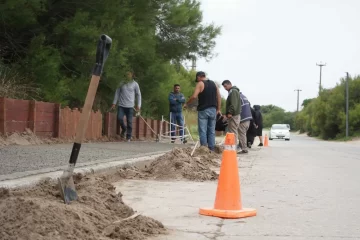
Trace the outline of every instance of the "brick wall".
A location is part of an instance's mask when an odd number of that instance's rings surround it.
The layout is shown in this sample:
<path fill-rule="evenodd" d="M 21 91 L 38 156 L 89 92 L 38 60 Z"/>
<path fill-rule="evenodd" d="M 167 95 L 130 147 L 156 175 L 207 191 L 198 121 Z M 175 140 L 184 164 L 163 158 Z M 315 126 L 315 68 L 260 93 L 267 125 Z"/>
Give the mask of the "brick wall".
<path fill-rule="evenodd" d="M 21 132 L 28 128 L 35 132 L 40 136 L 55 137 L 58 135 L 58 131 L 59 123 L 53 120 L 59 113 L 60 105 L 53 103 L 39 102 L 31 100 L 21 100 L 4 98 L 0 98 L 0 133 L 6 133 Z"/>
<path fill-rule="evenodd" d="M 71 138 L 75 137 L 76 133 L 77 126 L 81 115 L 81 111 L 77 108 L 71 109 L 68 107 L 61 109 L 60 112 L 59 123 L 60 121 L 59 128 L 59 136 L 57 137 L 64 138 Z M 100 111 L 94 112 L 92 110 L 89 120 L 85 137 L 87 139 L 97 139 L 101 138 L 102 134 L 102 115 Z"/>
<path fill-rule="evenodd" d="M 82 111 L 78 109 L 70 109 L 69 107 L 61 108 L 60 104 L 51 103 L 28 100 L 20 100 L 16 99 L 0 98 L 0 134 L 10 134 L 16 132 L 22 132 L 27 128 L 31 129 L 36 135 L 46 137 L 73 138 L 76 134 L 77 125 Z M 86 139 L 99 139 L 104 135 L 110 137 L 114 137 L 120 133 L 120 126 L 115 113 L 106 113 L 103 115 L 100 111 L 91 113 L 86 133 Z M 150 119 L 143 119 L 139 117 L 132 118 L 133 126 L 133 137 L 138 139 L 153 138 L 157 136 L 151 131 L 150 127 L 154 130 L 156 134 L 160 134 L 160 127 L 161 121 Z M 163 126 L 163 133 L 169 131 L 169 127 L 164 121 Z"/>

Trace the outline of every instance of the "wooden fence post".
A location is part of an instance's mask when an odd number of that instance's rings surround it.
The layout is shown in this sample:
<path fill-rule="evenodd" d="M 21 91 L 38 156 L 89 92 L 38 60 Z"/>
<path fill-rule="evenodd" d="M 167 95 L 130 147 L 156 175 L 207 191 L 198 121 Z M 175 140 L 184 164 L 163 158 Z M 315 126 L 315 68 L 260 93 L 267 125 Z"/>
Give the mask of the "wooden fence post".
<path fill-rule="evenodd" d="M 30 100 L 29 103 L 29 108 L 28 123 L 28 127 L 35 135 L 36 133 L 36 101 L 34 100 Z"/>
<path fill-rule="evenodd" d="M 6 133 L 6 98 L 2 97 L 0 99 L 0 133 L 1 133 L 5 135 Z"/>
<path fill-rule="evenodd" d="M 60 138 L 62 137 L 61 134 L 60 126 L 61 110 L 61 104 L 54 104 L 55 113 L 54 118 L 54 132 L 53 136 L 56 138 Z"/>

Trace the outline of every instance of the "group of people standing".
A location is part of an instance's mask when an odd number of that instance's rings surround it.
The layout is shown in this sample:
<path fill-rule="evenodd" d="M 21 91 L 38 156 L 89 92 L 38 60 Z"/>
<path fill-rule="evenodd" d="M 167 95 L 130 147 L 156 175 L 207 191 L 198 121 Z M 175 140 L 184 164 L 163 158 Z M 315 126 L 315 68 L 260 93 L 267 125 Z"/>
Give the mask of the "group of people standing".
<path fill-rule="evenodd" d="M 215 147 L 215 131 L 219 122 L 221 127 L 226 126 L 223 130 L 234 133 L 239 144 L 239 153 L 248 153 L 247 149 L 253 144 L 255 136 L 259 136 L 260 142 L 259 146 L 262 146 L 262 118 L 259 105 L 255 105 L 253 109 L 245 95 L 235 86 L 228 80 L 223 81 L 222 85 L 229 93 L 226 102 L 226 110 L 225 114 L 221 114 L 221 97 L 219 89 L 215 82 L 206 78 L 206 74 L 201 71 L 196 73 L 196 79 L 195 77 L 196 86 L 192 96 L 186 101 L 185 97 L 180 91 L 180 85 L 175 83 L 173 92 L 170 93 L 168 98 L 170 107 L 171 129 L 172 142 L 175 142 L 175 124 L 180 125 L 180 130 L 179 134 L 182 142 L 186 144 L 186 139 L 184 136 L 184 125 L 182 109 L 187 108 L 190 103 L 198 98 L 197 112 L 198 110 L 198 130 L 201 146 L 207 146 L 210 150 L 214 151 Z M 128 71 L 125 80 L 116 91 L 111 109 L 115 109 L 117 105 L 118 111 L 117 116 L 120 122 L 121 130 L 121 137 L 126 138 L 127 142 L 131 140 L 132 132 L 132 120 L 134 111 L 140 111 L 141 105 L 141 93 L 139 85 L 135 80 L 134 72 Z M 138 104 L 135 107 L 135 96 Z M 124 117 L 127 119 L 125 126 Z"/>
<path fill-rule="evenodd" d="M 193 100 L 198 99 L 198 104 L 197 108 L 198 114 L 198 130 L 201 146 L 207 146 L 210 150 L 214 150 L 215 146 L 215 131 L 225 131 L 234 133 L 238 143 L 238 153 L 248 153 L 248 149 L 252 146 L 256 136 L 259 136 L 260 142 L 259 146 L 263 146 L 262 139 L 262 117 L 259 105 L 255 105 L 253 109 L 245 95 L 235 86 L 228 80 L 223 81 L 222 85 L 229 93 L 226 102 L 226 112 L 221 115 L 221 97 L 219 89 L 215 82 L 206 78 L 206 74 L 201 71 L 196 73 L 196 86 L 193 94 L 184 105 L 185 109 Z M 169 94 L 170 114 L 172 121 L 172 126 L 179 125 L 181 130 L 183 125 L 182 107 L 182 103 L 185 102 L 185 98 L 180 92 L 180 86 L 176 84 L 173 92 Z M 171 130 L 173 138 L 175 136 L 175 132 L 173 128 Z M 181 138 L 183 142 L 185 140 Z"/>
<path fill-rule="evenodd" d="M 263 146 L 262 139 L 262 116 L 260 110 L 260 106 L 256 105 L 252 108 L 250 103 L 246 96 L 235 86 L 228 80 L 223 80 L 222 85 L 228 92 L 228 96 L 226 102 L 226 111 L 225 115 L 220 117 L 222 118 L 217 121 L 227 122 L 227 131 L 235 134 L 238 145 L 238 153 L 246 154 L 253 144 L 255 137 L 259 135 L 260 142 L 259 146 Z"/>

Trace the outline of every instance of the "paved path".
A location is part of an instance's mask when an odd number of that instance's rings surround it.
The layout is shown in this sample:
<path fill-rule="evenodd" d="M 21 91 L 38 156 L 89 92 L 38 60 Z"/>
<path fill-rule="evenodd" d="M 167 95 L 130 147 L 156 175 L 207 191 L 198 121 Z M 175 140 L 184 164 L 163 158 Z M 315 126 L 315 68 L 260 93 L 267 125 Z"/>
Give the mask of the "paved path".
<path fill-rule="evenodd" d="M 19 146 L 12 146 L 0 147 L 0 175 L 7 175 L 20 172 L 31 171 L 42 169 L 48 169 L 53 171 L 61 169 L 68 163 L 72 147 L 72 144 L 58 144 L 56 145 Z M 188 146 L 188 145 L 149 142 L 130 142 L 132 143 L 122 142 L 110 143 L 83 143 L 78 160 L 79 166 L 88 164 L 95 161 L 105 161 L 111 158 L 115 158 L 123 159 L 136 157 L 156 152 L 161 152 L 170 150 L 175 146 L 179 147 Z"/>
<path fill-rule="evenodd" d="M 302 136 L 294 136 L 290 142 L 274 140 L 270 142 L 270 147 L 264 148 L 257 152 L 251 151 L 249 155 L 241 158 L 240 167 L 243 206 L 256 208 L 259 212 L 256 217 L 232 220 L 223 220 L 211 217 L 199 216 L 198 207 L 212 207 L 215 199 L 216 183 L 134 181 L 124 181 L 117 184 L 117 189 L 124 194 L 124 201 L 135 209 L 163 222 L 170 230 L 170 235 L 156 238 L 156 240 L 181 240 L 185 239 L 202 240 L 294 240 L 323 240 L 360 239 L 360 186 L 360 146 L 353 144 L 323 142 Z"/>

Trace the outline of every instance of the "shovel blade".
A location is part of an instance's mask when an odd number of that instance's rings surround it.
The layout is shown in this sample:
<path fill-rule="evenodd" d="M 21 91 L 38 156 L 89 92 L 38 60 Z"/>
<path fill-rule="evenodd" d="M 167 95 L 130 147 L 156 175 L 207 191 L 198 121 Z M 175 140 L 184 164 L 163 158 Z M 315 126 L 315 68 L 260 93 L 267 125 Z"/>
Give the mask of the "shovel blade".
<path fill-rule="evenodd" d="M 68 177 L 64 177 L 58 178 L 58 184 L 60 191 L 61 196 L 63 199 L 65 204 L 69 204 L 72 201 L 74 201 L 78 199 L 78 196 L 75 187 L 74 181 L 72 176 Z"/>

